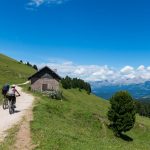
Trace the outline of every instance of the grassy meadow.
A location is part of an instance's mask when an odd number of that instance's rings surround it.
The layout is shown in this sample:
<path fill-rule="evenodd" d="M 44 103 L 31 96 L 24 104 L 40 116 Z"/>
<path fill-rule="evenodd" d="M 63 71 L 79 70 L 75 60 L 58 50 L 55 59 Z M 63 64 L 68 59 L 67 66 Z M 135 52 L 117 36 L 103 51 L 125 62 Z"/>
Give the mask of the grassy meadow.
<path fill-rule="evenodd" d="M 76 89 L 71 90 L 63 90 L 64 99 L 63 101 L 53 100 L 39 94 L 34 94 L 38 97 L 34 111 L 33 109 L 34 119 L 32 123 L 31 122 L 31 127 L 33 143 L 37 145 L 36 150 L 97 150 L 128 150 L 149 150 L 150 142 L 150 119 L 138 116 L 137 117 L 135 127 L 130 131 L 125 134 L 134 140 L 132 142 L 128 142 L 122 139 L 115 137 L 112 131 L 107 127 L 108 123 L 107 117 L 107 113 L 109 105 L 109 102 L 99 98 L 93 95 L 87 95 L 85 91 L 80 92 L 80 91 Z"/>

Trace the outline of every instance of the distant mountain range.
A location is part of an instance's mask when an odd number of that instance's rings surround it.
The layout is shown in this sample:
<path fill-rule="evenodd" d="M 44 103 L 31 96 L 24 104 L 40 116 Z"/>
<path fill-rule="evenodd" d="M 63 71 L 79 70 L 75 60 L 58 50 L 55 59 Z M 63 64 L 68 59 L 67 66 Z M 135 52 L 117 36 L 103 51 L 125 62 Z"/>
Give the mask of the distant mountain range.
<path fill-rule="evenodd" d="M 106 79 L 106 81 L 102 81 L 92 82 L 90 83 L 92 87 L 92 92 L 96 95 L 106 99 L 109 99 L 114 93 L 118 91 L 125 90 L 131 93 L 132 96 L 136 99 L 141 99 L 139 100 L 144 99 L 142 100 L 147 99 L 145 100 L 149 99 L 150 101 L 150 81 L 145 81 L 147 82 L 137 84 L 121 85 L 116 85 L 110 84 Z"/>

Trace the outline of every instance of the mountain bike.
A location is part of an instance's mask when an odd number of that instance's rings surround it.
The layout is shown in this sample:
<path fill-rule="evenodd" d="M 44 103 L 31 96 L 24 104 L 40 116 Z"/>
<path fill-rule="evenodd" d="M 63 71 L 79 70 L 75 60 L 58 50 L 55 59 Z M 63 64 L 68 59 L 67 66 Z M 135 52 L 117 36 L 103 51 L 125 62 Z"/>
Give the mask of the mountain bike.
<path fill-rule="evenodd" d="M 3 101 L 3 105 L 2 106 L 4 110 L 7 109 L 8 109 L 8 98 L 5 96 L 4 95 Z"/>
<path fill-rule="evenodd" d="M 10 114 L 14 114 L 15 110 L 15 106 L 13 101 L 14 97 L 12 96 L 10 96 L 9 99 L 8 104 L 9 112 Z M 17 95 L 16 97 L 20 96 L 21 95 Z"/>

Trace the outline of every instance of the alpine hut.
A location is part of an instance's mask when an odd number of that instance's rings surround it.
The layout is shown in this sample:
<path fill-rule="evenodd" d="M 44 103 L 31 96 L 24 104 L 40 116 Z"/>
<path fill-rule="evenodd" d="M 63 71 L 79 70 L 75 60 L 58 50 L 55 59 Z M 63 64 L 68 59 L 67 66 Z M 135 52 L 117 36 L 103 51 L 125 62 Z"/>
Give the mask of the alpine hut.
<path fill-rule="evenodd" d="M 61 78 L 56 72 L 49 68 L 50 67 L 45 66 L 45 67 L 41 69 L 27 79 L 31 81 L 31 89 L 34 91 L 42 91 L 40 92 L 47 91 L 55 91 L 59 90 L 59 83 L 61 79 Z"/>

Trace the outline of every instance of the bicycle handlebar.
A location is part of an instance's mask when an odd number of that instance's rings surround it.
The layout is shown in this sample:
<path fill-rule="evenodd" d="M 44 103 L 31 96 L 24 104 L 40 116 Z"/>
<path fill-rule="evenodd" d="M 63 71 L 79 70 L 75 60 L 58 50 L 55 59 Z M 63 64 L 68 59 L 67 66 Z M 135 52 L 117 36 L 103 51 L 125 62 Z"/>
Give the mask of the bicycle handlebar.
<path fill-rule="evenodd" d="M 22 96 L 20 95 L 16 95 L 16 97 Z"/>

